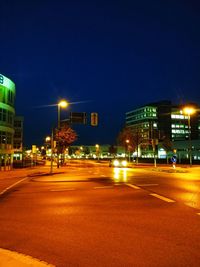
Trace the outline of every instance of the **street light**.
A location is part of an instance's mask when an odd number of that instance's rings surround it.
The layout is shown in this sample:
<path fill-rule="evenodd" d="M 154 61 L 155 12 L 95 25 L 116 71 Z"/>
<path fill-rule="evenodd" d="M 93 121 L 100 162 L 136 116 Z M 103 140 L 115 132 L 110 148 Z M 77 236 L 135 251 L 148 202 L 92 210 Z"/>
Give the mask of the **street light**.
<path fill-rule="evenodd" d="M 61 108 L 65 108 L 70 104 L 65 100 L 61 100 L 58 104 L 58 130 L 60 130 L 60 112 Z M 59 168 L 59 153 L 57 148 L 57 168 Z"/>
<path fill-rule="evenodd" d="M 195 113 L 195 109 L 192 107 L 186 107 L 183 109 L 183 113 L 187 115 L 188 119 L 188 124 L 189 138 L 189 142 L 188 151 L 189 157 L 190 167 L 192 167 L 192 151 L 191 136 L 191 125 L 190 121 L 191 115 Z"/>
<path fill-rule="evenodd" d="M 100 148 L 99 144 L 96 144 L 95 147 L 96 148 L 96 152 L 98 160 L 99 162 L 99 158 L 100 150 L 99 152 Z"/>
<path fill-rule="evenodd" d="M 52 137 L 48 136 L 45 138 L 46 143 L 49 142 L 50 142 L 51 138 Z"/>
<path fill-rule="evenodd" d="M 62 108 L 66 108 L 69 104 L 66 100 L 61 100 L 58 104 L 58 130 L 60 127 L 60 109 Z"/>
<path fill-rule="evenodd" d="M 130 141 L 129 139 L 126 139 L 126 141 L 128 153 L 129 163 L 130 161 L 130 149 L 129 145 Z"/>

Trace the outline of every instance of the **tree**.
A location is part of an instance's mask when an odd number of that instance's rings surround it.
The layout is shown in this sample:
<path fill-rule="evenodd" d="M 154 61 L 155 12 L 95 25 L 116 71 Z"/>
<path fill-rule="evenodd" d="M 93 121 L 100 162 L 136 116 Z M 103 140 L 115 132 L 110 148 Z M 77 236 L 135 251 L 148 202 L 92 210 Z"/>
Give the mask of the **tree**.
<path fill-rule="evenodd" d="M 114 155 L 115 156 L 117 152 L 117 147 L 113 145 L 112 144 L 109 148 L 109 153 L 113 156 Z"/>
<path fill-rule="evenodd" d="M 126 149 L 126 151 L 136 151 L 137 153 L 136 163 L 138 163 L 139 147 L 139 146 L 143 144 L 145 145 L 145 141 L 146 141 L 143 136 L 143 134 L 140 128 L 136 128 L 124 127 L 120 133 L 119 132 L 118 140 L 119 144 L 123 145 Z"/>
<path fill-rule="evenodd" d="M 133 131 L 128 127 L 124 127 L 120 132 L 117 139 L 118 139 L 118 143 L 126 148 L 127 148 L 127 139 L 129 142 L 129 146 L 133 146 L 132 147 L 134 146 L 133 137 Z"/>
<path fill-rule="evenodd" d="M 173 151 L 173 144 L 171 140 L 169 138 L 165 137 L 162 142 L 161 144 L 162 146 L 165 150 L 167 155 L 166 154 L 167 161 L 167 165 L 168 163 L 168 153 L 171 151 Z"/>
<path fill-rule="evenodd" d="M 118 136 L 118 143 L 123 146 L 124 146 L 125 150 L 125 152 L 129 154 L 129 161 L 130 159 L 130 152 L 131 152 L 135 151 L 136 147 L 134 140 L 134 135 L 132 130 L 128 127 L 124 127 L 121 131 Z"/>
<path fill-rule="evenodd" d="M 73 142 L 77 140 L 77 135 L 75 131 L 71 128 L 68 126 L 66 125 L 60 128 L 55 130 L 55 138 L 57 145 L 57 154 L 58 158 L 57 162 L 57 166 L 59 169 L 59 155 L 64 153 L 65 149 L 69 147 Z"/>

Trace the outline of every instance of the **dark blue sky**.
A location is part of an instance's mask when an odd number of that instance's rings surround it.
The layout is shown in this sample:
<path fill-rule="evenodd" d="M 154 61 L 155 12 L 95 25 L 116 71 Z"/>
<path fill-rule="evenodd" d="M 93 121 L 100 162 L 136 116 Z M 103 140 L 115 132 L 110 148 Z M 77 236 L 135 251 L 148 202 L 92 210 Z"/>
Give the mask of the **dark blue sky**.
<path fill-rule="evenodd" d="M 79 143 L 83 144 L 108 143 L 114 143 L 119 131 L 124 124 L 126 112 L 141 105 L 151 102 L 167 99 L 177 103 L 191 101 L 200 102 L 200 6 L 199 1 L 173 0 L 108 1 L 44 0 L 0 0 L 0 31 L 1 35 L 0 50 L 0 73 L 12 79 L 16 85 L 16 112 L 25 118 L 25 145 L 42 143 L 45 136 L 50 133 L 52 127 L 56 125 L 57 113 L 56 107 L 40 108 L 35 107 L 56 103 L 62 97 L 72 102 L 89 100 L 89 102 L 70 106 L 68 111 L 79 112 L 99 112 L 99 126 L 95 128 L 90 126 L 75 127 L 79 136 Z"/>

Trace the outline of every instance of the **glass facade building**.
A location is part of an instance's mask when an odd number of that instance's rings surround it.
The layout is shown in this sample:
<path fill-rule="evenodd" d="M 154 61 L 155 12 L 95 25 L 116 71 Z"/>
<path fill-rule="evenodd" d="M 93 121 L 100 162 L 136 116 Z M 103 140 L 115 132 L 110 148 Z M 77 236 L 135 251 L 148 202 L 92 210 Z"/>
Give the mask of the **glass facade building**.
<path fill-rule="evenodd" d="M 126 126 L 131 128 L 133 131 L 136 130 L 139 132 L 143 139 L 143 143 L 148 145 L 147 151 L 148 150 L 152 149 L 151 146 L 153 140 L 157 142 L 164 140 L 168 140 L 177 146 L 178 142 L 182 142 L 185 144 L 185 148 L 188 149 L 189 134 L 192 141 L 196 141 L 195 145 L 200 139 L 200 109 L 198 105 L 193 103 L 190 105 L 195 109 L 195 113 L 190 116 L 190 130 L 189 127 L 189 120 L 188 115 L 184 114 L 183 111 L 184 106 L 180 105 L 174 105 L 169 101 L 166 100 L 154 103 L 151 103 L 133 110 L 126 113 Z M 195 149 L 195 147 L 192 148 Z"/>
<path fill-rule="evenodd" d="M 14 106 L 15 96 L 15 85 L 11 80 L 4 76 L 5 75 L 0 74 L 0 169 L 4 168 L 4 169 L 8 168 L 8 169 L 12 166 L 13 156 L 13 147 L 14 127 L 14 122 L 15 110 Z"/>
<path fill-rule="evenodd" d="M 165 137 L 172 141 L 181 141 L 188 140 L 189 136 L 188 120 L 188 116 L 183 114 L 183 107 L 180 105 L 172 105 L 170 101 L 159 101 L 161 102 L 152 103 L 148 105 L 138 108 L 126 113 L 126 126 L 133 129 L 137 128 L 146 133 L 146 137 L 150 139 L 155 138 L 161 139 Z M 191 117 L 191 139 L 195 140 L 200 138 L 200 117 L 199 106 L 195 105 L 196 112 Z"/>
<path fill-rule="evenodd" d="M 164 135 L 170 138 L 171 116 L 170 118 L 171 108 L 171 102 L 169 101 L 162 101 L 160 102 L 148 104 L 142 107 L 138 108 L 126 113 L 126 126 L 129 127 L 134 130 L 136 129 L 141 133 L 143 138 L 147 140 L 147 142 L 151 139 L 157 138 L 158 139 L 162 136 Z"/>

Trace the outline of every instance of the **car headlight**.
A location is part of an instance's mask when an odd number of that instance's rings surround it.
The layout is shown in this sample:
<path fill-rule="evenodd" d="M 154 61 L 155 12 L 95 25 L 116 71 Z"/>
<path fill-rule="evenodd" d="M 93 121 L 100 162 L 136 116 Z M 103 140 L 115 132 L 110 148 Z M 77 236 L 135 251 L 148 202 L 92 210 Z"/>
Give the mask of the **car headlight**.
<path fill-rule="evenodd" d="M 126 167 L 127 165 L 127 161 L 125 160 L 122 161 L 122 166 Z"/>
<path fill-rule="evenodd" d="M 119 166 L 119 161 L 118 160 L 114 160 L 113 164 L 115 167 Z"/>

